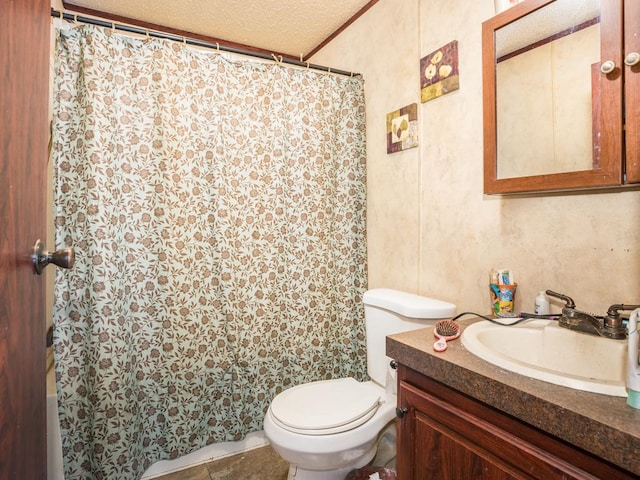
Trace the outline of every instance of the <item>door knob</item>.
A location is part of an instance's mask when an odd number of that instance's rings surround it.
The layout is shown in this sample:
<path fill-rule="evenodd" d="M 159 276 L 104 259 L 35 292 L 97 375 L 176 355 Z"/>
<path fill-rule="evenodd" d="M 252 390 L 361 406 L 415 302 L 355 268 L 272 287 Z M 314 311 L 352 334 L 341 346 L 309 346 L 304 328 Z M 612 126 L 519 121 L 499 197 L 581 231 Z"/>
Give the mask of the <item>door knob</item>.
<path fill-rule="evenodd" d="M 43 242 L 39 238 L 35 244 L 33 250 L 32 261 L 35 273 L 39 275 L 41 274 L 46 266 L 51 263 L 60 267 L 69 269 L 73 267 L 75 256 L 74 249 L 71 247 L 52 252 L 48 252 Z"/>

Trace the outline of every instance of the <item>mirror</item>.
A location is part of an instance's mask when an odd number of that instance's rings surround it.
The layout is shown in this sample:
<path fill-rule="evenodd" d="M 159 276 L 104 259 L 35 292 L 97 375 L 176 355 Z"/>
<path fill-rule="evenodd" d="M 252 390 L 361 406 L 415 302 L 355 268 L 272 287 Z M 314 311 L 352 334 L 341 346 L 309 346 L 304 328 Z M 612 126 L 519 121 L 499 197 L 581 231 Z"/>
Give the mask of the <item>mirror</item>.
<path fill-rule="evenodd" d="M 621 170 L 620 154 L 609 155 L 610 140 L 603 139 L 601 107 L 611 91 L 610 80 L 615 80 L 615 71 L 608 75 L 601 72 L 602 39 L 601 28 L 601 0 L 528 0 L 513 7 L 483 24 L 483 55 L 485 130 L 485 193 L 509 193 L 582 188 L 620 184 Z"/>
<path fill-rule="evenodd" d="M 504 178 L 587 170 L 598 164 L 597 136 L 593 135 L 592 116 L 599 103 L 598 95 L 600 46 L 599 4 L 597 0 L 574 0 L 553 3 L 497 30 L 495 34 L 496 44 L 496 102 L 497 178 Z M 592 103 L 592 95 L 597 96 Z"/>

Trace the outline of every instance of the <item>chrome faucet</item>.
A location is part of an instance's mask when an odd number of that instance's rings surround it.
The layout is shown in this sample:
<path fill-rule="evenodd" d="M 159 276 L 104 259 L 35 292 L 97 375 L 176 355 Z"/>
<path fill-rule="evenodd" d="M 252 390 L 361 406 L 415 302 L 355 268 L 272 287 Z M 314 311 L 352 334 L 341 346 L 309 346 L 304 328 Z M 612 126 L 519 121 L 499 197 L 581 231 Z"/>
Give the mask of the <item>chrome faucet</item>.
<path fill-rule="evenodd" d="M 573 330 L 613 339 L 625 339 L 627 335 L 627 330 L 623 323 L 623 319 L 619 312 L 621 310 L 633 310 L 640 307 L 640 305 L 633 305 L 615 304 L 610 306 L 605 316 L 599 316 L 575 309 L 576 305 L 572 298 L 547 289 L 546 294 L 564 301 L 565 305 L 562 309 L 562 314 L 558 320 L 559 326 Z"/>

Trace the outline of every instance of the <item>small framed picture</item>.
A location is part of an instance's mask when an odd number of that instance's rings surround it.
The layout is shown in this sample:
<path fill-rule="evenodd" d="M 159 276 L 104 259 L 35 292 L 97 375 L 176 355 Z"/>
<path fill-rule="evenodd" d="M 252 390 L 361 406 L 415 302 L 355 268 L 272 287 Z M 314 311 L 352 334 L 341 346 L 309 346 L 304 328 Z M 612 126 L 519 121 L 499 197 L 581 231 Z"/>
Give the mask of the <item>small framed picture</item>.
<path fill-rule="evenodd" d="M 417 104 L 413 103 L 391 113 L 387 114 L 386 134 L 387 136 L 387 153 L 389 154 L 413 148 L 418 146 Z"/>
<path fill-rule="evenodd" d="M 426 56 L 421 59 L 420 64 L 421 94 L 421 102 L 424 103 L 444 95 L 453 91 L 459 89 L 458 48 L 457 40 L 451 42 Z"/>

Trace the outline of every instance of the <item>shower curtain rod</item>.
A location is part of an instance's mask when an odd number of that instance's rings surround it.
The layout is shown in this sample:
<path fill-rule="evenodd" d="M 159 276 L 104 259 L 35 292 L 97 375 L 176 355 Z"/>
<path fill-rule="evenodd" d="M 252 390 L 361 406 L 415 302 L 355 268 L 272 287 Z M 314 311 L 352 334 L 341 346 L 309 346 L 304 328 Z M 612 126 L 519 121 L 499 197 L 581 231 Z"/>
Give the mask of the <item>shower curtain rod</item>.
<path fill-rule="evenodd" d="M 116 23 L 91 17 L 82 16 L 58 11 L 53 8 L 51 10 L 51 16 L 65 20 L 100 26 L 151 37 L 176 41 L 190 45 L 202 47 L 248 56 L 255 57 L 272 61 L 278 64 L 286 64 L 346 76 L 359 76 L 360 74 L 309 63 L 270 54 L 250 51 L 231 47 L 187 37 L 183 36 Z"/>

